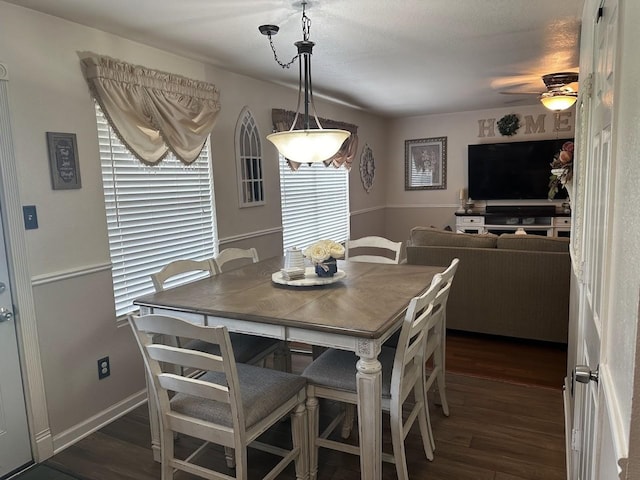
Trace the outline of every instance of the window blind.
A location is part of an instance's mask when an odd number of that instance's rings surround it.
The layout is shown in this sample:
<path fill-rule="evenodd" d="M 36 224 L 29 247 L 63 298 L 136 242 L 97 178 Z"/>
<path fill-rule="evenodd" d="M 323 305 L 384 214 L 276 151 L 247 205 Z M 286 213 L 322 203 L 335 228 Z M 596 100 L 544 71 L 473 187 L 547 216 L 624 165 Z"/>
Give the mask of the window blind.
<path fill-rule="evenodd" d="M 96 105 L 98 135 L 111 260 L 116 313 L 119 317 L 136 309 L 132 302 L 135 298 L 154 291 L 150 275 L 157 272 L 169 262 L 179 259 L 205 259 L 213 256 L 216 242 L 216 232 L 213 202 L 211 172 L 208 150 L 206 143 L 198 159 L 187 167 L 170 154 L 160 165 L 146 166 L 136 159 L 119 140 L 111 128 L 100 108 Z M 165 285 L 172 286 L 201 277 L 202 273 L 179 276 Z"/>
<path fill-rule="evenodd" d="M 296 172 L 290 169 L 284 157 L 280 155 L 280 179 L 283 232 L 283 250 L 295 247 L 303 249 L 319 239 L 329 239 L 342 243 L 349 238 L 349 206 L 348 171 L 343 168 L 326 167 L 321 163 L 314 163 L 310 165 L 302 165 Z"/>

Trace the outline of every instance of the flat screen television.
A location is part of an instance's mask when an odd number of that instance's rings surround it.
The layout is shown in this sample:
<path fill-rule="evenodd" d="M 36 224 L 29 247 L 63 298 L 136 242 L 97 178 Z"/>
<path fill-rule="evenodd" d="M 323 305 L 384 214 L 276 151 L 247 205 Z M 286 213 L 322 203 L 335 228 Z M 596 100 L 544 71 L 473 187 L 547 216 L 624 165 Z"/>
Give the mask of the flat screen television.
<path fill-rule="evenodd" d="M 550 173 L 550 164 L 555 154 L 559 152 L 564 142 L 573 139 L 547 140 L 473 145 L 468 145 L 468 176 L 469 180 L 468 195 L 474 200 L 540 200 L 548 198 L 548 188 Z M 567 197 L 567 192 L 561 188 L 554 198 L 563 199 Z"/>

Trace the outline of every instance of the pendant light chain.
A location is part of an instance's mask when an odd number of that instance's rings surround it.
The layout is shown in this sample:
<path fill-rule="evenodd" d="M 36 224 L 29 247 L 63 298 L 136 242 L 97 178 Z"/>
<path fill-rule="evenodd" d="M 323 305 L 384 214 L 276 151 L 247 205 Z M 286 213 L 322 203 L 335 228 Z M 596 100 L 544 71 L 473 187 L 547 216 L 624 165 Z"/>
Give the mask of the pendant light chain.
<path fill-rule="evenodd" d="M 285 63 L 280 60 L 277 55 L 276 50 L 272 38 L 273 33 L 277 33 L 277 29 L 275 32 L 267 31 L 265 33 L 269 39 L 269 43 L 273 53 L 275 61 L 284 69 L 289 69 L 295 62 L 299 58 L 300 54 L 296 54 L 289 62 Z M 310 18 L 306 14 L 306 2 L 303 1 L 302 4 L 303 9 L 301 23 L 302 21 L 303 41 L 308 41 L 310 34 L 311 22 Z"/>
<path fill-rule="evenodd" d="M 266 138 L 275 145 L 279 153 L 292 162 L 303 163 L 323 162 L 335 155 L 352 133 L 342 129 L 323 129 L 317 115 L 313 97 L 311 73 L 311 59 L 314 42 L 309 41 L 311 22 L 306 13 L 306 6 L 307 2 L 303 0 L 302 23 L 303 39 L 294 43 L 297 48 L 297 53 L 288 64 L 278 59 L 272 38 L 279 30 L 278 25 L 262 25 L 258 27 L 260 33 L 267 36 L 276 62 L 283 68 L 289 68 L 297 59 L 299 63 L 298 90 L 298 103 L 293 121 L 288 131 L 279 131 L 269 134 Z M 316 128 L 312 128 L 310 124 L 310 116 L 315 120 Z M 302 128 L 298 127 L 298 118 L 302 118 Z"/>
<path fill-rule="evenodd" d="M 283 69 L 286 68 L 288 69 L 297 59 L 299 55 L 297 53 L 288 63 L 284 63 L 280 61 L 277 55 L 272 39 L 272 35 L 273 34 L 269 33 L 267 34 L 269 41 L 270 45 L 273 52 L 274 58 L 275 60 Z"/>

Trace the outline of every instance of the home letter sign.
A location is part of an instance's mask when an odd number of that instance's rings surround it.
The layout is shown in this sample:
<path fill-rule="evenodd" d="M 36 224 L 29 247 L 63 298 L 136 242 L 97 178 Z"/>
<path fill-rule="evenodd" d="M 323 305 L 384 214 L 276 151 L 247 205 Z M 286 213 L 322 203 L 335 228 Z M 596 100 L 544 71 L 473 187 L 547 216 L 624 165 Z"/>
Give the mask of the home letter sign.
<path fill-rule="evenodd" d="M 489 119 L 482 119 L 478 121 L 479 127 L 479 132 L 478 137 L 482 138 L 483 137 L 491 137 L 495 136 L 495 121 L 494 117 Z"/>
<path fill-rule="evenodd" d="M 545 129 L 544 126 L 545 122 L 546 114 L 540 114 L 534 122 L 533 115 L 525 115 L 525 134 L 536 133 L 545 133 Z"/>

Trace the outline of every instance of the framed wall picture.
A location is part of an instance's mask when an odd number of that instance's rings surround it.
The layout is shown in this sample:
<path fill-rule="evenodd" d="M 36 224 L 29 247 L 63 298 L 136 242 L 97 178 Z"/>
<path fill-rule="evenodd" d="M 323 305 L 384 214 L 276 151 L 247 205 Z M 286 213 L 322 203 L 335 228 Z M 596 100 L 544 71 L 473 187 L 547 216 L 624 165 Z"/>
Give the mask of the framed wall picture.
<path fill-rule="evenodd" d="M 81 188 L 81 183 L 78 154 L 77 150 L 76 135 L 71 133 L 46 132 L 47 139 L 52 187 L 54 190 L 63 189 L 77 189 Z"/>
<path fill-rule="evenodd" d="M 430 138 L 405 140 L 405 190 L 413 190 L 446 189 L 446 169 L 447 137 Z"/>

